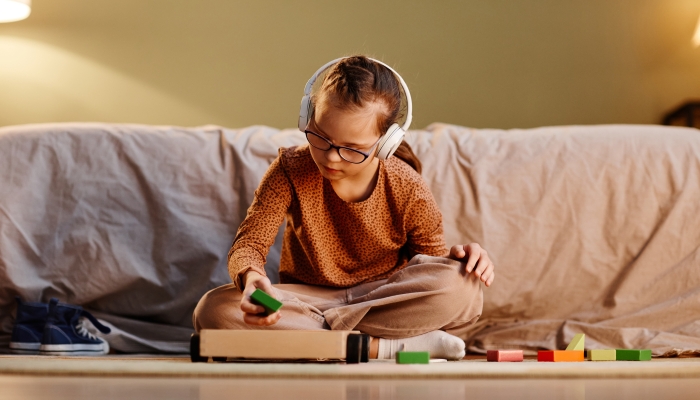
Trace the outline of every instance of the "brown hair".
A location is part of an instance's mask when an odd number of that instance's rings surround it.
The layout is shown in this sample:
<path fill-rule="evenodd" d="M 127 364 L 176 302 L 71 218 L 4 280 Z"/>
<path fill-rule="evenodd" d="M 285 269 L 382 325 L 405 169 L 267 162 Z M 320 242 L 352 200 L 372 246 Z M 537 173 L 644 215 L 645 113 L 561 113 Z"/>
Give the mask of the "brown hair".
<path fill-rule="evenodd" d="M 364 56 L 359 55 L 343 59 L 330 68 L 322 83 L 320 93 L 312 97 L 314 104 L 318 98 L 329 101 L 335 107 L 360 109 L 368 102 L 378 101 L 384 104 L 383 110 L 377 113 L 376 120 L 378 132 L 383 135 L 393 123 L 397 123 L 402 116 L 401 111 L 401 86 L 393 72 L 384 66 L 371 60 Z M 408 164 L 420 174 L 422 168 L 421 163 L 407 143 L 402 140 L 394 155 Z"/>

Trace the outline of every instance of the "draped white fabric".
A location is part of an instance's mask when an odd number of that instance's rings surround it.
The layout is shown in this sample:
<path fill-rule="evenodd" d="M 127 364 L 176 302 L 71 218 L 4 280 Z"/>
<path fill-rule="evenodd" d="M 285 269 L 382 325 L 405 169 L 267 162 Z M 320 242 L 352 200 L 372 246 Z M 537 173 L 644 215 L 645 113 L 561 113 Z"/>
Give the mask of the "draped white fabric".
<path fill-rule="evenodd" d="M 447 245 L 476 241 L 488 250 L 497 267 L 496 283 L 485 291 L 484 313 L 467 340 L 473 352 L 491 348 L 561 348 L 577 332 L 587 333 L 587 347 L 653 348 L 655 355 L 700 351 L 700 130 L 654 126 L 576 126 L 515 130 L 488 130 L 434 123 L 425 130 L 410 131 L 407 139 L 423 163 L 423 173 L 443 213 Z M 70 123 L 0 127 L 0 332 L 9 341 L 15 294 L 29 301 L 46 301 L 51 297 L 82 305 L 116 328 L 109 341 L 119 351 L 187 351 L 192 310 L 204 292 L 229 281 L 225 257 L 261 177 L 280 147 L 306 143 L 301 132 L 259 126 L 237 129 L 210 126 L 191 128 L 89 123 Z M 280 245 L 279 239 L 268 258 L 267 272 L 275 279 Z"/>

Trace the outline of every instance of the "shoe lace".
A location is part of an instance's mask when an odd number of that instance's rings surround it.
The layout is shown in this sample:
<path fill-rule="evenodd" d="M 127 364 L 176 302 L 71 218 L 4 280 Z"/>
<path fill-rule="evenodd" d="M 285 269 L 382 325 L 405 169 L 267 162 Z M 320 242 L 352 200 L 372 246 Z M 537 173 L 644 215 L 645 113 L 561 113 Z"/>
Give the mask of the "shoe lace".
<path fill-rule="evenodd" d="M 80 318 L 75 328 L 76 328 L 77 331 L 81 336 L 86 337 L 92 340 L 97 340 L 97 337 L 89 331 L 87 327 L 87 323 L 90 322 L 85 318 Z"/>

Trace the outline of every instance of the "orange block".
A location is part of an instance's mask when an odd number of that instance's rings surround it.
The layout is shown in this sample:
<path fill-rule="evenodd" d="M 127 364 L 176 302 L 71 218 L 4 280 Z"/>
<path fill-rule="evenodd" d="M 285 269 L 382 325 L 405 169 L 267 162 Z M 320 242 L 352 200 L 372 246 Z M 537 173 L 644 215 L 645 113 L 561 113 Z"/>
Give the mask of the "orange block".
<path fill-rule="evenodd" d="M 538 351 L 538 362 L 573 362 L 584 361 L 584 351 L 552 350 L 554 351 Z"/>

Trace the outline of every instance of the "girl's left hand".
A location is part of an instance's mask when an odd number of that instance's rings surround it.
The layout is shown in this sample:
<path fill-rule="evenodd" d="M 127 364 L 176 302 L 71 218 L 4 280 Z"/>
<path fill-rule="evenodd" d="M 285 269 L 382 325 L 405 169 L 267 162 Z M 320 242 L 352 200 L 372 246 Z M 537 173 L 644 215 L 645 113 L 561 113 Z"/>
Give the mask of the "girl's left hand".
<path fill-rule="evenodd" d="M 466 269 L 468 273 L 474 272 L 475 276 L 485 283 L 487 287 L 491 285 L 495 277 L 494 266 L 487 253 L 478 243 L 471 243 L 466 245 L 455 245 L 450 250 L 450 258 L 463 262 L 466 262 Z"/>

